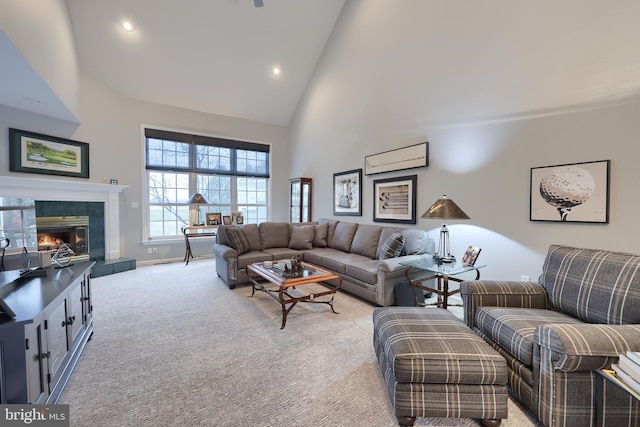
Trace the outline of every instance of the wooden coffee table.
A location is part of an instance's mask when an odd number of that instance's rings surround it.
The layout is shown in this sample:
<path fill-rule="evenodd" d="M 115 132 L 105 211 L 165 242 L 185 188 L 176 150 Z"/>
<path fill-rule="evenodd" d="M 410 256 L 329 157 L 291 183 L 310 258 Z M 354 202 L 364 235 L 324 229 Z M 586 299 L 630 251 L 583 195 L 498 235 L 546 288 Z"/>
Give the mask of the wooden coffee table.
<path fill-rule="evenodd" d="M 302 262 L 303 270 L 295 274 L 283 271 L 275 267 L 266 268 L 262 263 L 254 263 L 247 266 L 246 271 L 252 286 L 252 298 L 257 290 L 261 290 L 269 295 L 281 304 L 282 310 L 282 320 L 281 329 L 285 329 L 287 315 L 298 302 L 328 304 L 331 308 L 332 312 L 338 314 L 333 307 L 334 296 L 342 283 L 340 276 L 316 266 Z M 326 290 L 319 292 L 310 292 L 299 296 L 290 294 L 291 289 L 313 283 L 321 284 Z M 338 280 L 338 286 L 327 283 L 331 280 Z M 317 298 L 331 295 L 330 299 L 317 299 Z M 277 261 L 272 261 L 275 266 Z"/>

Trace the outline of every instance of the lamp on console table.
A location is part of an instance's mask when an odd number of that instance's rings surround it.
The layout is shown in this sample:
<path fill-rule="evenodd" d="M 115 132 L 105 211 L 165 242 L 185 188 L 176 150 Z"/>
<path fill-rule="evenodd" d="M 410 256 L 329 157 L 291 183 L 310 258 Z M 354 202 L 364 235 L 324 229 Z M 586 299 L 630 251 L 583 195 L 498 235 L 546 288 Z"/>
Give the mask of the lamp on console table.
<path fill-rule="evenodd" d="M 197 223 L 192 225 L 198 226 L 201 225 L 205 225 L 201 222 L 200 215 L 200 204 L 208 204 L 208 203 L 204 197 L 199 193 L 194 193 L 189 199 L 186 203 L 192 204 L 196 204 L 197 206 Z"/>
<path fill-rule="evenodd" d="M 452 200 L 443 195 L 443 197 L 435 201 L 420 218 L 450 220 L 459 220 L 470 219 L 470 217 Z M 449 232 L 446 224 L 443 224 L 440 231 L 440 237 L 438 249 L 434 257 L 437 261 L 444 263 L 450 263 L 455 262 L 455 257 L 450 253 Z"/>

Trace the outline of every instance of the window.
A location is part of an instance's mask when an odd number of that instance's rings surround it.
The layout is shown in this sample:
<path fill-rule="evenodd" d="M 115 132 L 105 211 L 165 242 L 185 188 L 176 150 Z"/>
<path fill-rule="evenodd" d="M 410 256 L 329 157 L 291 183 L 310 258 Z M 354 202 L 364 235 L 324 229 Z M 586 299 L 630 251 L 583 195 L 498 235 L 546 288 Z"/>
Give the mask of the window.
<path fill-rule="evenodd" d="M 35 206 L 34 200 L 8 197 L 0 197 L 0 236 L 9 239 L 9 245 L 6 249 L 6 253 L 16 253 L 22 251 L 25 247 L 28 249 L 37 249 L 37 236 Z"/>
<path fill-rule="evenodd" d="M 149 237 L 173 237 L 181 234 L 181 228 L 195 222 L 206 223 L 206 213 L 215 213 L 231 217 L 232 212 L 241 212 L 245 223 L 259 223 L 268 220 L 269 158 L 269 149 L 268 145 L 150 129 L 145 129 L 147 182 L 149 209 Z M 196 192 L 201 194 L 208 203 L 191 207 L 186 201 Z"/>

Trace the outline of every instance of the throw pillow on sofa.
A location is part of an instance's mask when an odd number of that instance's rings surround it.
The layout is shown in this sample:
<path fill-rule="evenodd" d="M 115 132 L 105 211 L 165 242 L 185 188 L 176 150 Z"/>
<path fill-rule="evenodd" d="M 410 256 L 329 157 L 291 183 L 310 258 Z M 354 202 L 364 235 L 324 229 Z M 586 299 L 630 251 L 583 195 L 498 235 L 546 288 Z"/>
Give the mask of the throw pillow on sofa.
<path fill-rule="evenodd" d="M 405 238 L 401 232 L 396 231 L 391 234 L 383 244 L 380 249 L 378 256 L 379 259 L 384 260 L 382 259 L 394 258 L 399 257 L 405 244 Z"/>
<path fill-rule="evenodd" d="M 293 226 L 288 248 L 300 250 L 305 249 L 312 249 L 315 232 L 315 225 L 310 225 L 308 226 Z"/>
<path fill-rule="evenodd" d="M 236 250 L 239 256 L 250 251 L 250 245 L 248 240 L 243 230 L 237 227 L 230 227 L 225 230 L 226 236 L 229 246 Z"/>
<path fill-rule="evenodd" d="M 329 223 L 322 223 L 324 224 L 319 224 L 315 226 L 315 233 L 313 241 L 313 247 L 327 247 L 327 242 Z"/>
<path fill-rule="evenodd" d="M 403 253 L 407 255 L 414 255 L 427 253 L 429 250 L 429 243 L 430 239 L 428 235 L 425 231 L 418 229 L 404 229 L 402 233 L 405 239 L 405 241 Z"/>

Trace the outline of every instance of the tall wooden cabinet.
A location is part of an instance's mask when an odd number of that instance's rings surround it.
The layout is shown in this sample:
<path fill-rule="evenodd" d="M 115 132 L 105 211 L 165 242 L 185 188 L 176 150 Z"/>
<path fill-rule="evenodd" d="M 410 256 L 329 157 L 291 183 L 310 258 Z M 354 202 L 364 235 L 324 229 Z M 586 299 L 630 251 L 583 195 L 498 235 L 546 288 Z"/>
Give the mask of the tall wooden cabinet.
<path fill-rule="evenodd" d="M 16 279 L 19 275 L 17 271 L 0 272 L 0 298 L 15 314 L 14 319 L 2 314 L 0 324 L 0 404 L 41 404 L 56 403 L 87 342 L 93 334 L 93 308 L 91 298 L 90 273 L 94 262 L 84 262 L 60 269 L 49 267 L 45 269 L 46 275 L 36 277 Z"/>
<path fill-rule="evenodd" d="M 311 202 L 312 192 L 312 178 L 298 178 L 290 179 L 290 222 L 307 222 L 312 220 L 312 206 Z"/>

